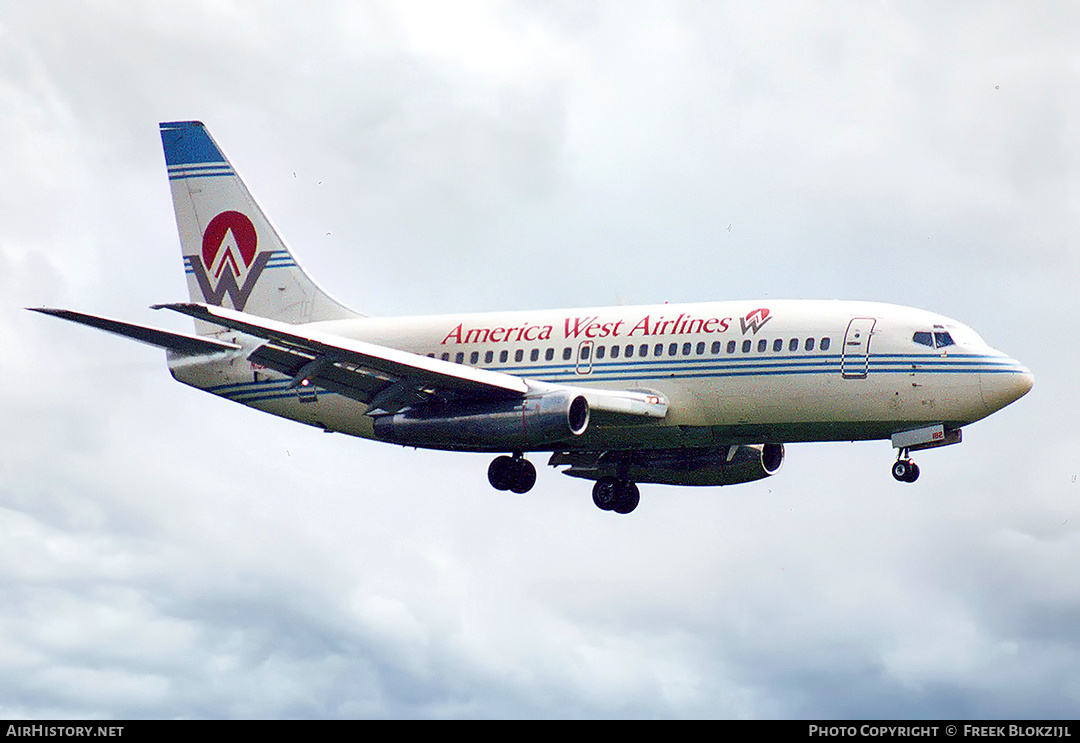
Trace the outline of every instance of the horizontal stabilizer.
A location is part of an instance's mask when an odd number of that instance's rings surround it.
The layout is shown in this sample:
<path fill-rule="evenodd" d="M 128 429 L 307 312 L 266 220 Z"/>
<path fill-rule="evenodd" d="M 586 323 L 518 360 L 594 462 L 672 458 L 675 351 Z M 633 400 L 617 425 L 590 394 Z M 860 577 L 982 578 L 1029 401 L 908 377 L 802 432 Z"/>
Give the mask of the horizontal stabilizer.
<path fill-rule="evenodd" d="M 184 334 L 120 321 L 98 316 L 63 309 L 43 308 L 26 308 L 33 311 L 89 326 L 184 355 L 200 355 L 240 349 L 237 345 L 198 336 Z"/>

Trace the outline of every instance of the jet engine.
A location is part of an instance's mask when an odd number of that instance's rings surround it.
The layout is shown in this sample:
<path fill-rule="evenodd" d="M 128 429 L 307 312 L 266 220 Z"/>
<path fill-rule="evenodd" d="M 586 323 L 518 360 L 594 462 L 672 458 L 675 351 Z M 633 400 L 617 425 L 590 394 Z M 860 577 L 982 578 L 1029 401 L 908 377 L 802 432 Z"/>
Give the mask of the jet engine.
<path fill-rule="evenodd" d="M 476 451 L 500 451 L 527 450 L 550 445 L 583 434 L 589 426 L 590 408 L 585 396 L 562 390 L 512 400 L 480 403 L 455 403 L 417 406 L 392 414 L 376 416 L 373 421 L 375 437 L 398 444 L 428 448 L 466 449 Z"/>
<path fill-rule="evenodd" d="M 771 443 L 763 445 L 739 445 L 717 448 L 679 449 L 594 452 L 555 452 L 548 463 L 553 466 L 570 465 L 564 474 L 585 479 L 596 480 L 611 478 L 638 483 L 652 483 L 678 485 L 711 486 L 745 483 L 765 478 L 778 472 L 784 460 L 784 445 Z"/>

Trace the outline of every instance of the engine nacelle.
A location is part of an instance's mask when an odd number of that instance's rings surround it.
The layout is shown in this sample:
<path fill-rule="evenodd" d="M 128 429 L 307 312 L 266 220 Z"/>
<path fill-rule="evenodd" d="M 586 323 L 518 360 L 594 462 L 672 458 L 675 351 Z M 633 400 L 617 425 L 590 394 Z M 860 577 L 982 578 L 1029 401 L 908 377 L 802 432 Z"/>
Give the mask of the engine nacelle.
<path fill-rule="evenodd" d="M 549 461 L 551 465 L 571 465 L 563 474 L 592 480 L 613 477 L 634 482 L 697 486 L 711 486 L 736 484 L 754 481 L 776 474 L 782 466 L 784 458 L 784 444 L 767 444 L 703 449 L 677 449 L 595 453 L 579 452 L 556 452 Z"/>
<path fill-rule="evenodd" d="M 488 451 L 528 450 L 548 446 L 584 433 L 589 427 L 590 407 L 584 396 L 564 391 L 553 391 L 545 394 L 498 402 L 419 406 L 396 413 L 376 417 L 373 422 L 375 437 L 399 444 L 429 448 L 446 448 Z"/>

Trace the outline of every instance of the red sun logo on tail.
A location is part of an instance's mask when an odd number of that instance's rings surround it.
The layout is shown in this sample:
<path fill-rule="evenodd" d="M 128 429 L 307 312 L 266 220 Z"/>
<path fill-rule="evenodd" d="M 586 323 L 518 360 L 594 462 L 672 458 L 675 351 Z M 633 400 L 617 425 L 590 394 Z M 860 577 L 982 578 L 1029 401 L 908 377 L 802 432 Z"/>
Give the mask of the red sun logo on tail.
<path fill-rule="evenodd" d="M 214 274 L 219 277 L 222 269 L 228 262 L 234 269 L 234 275 L 239 276 L 241 271 L 237 259 L 242 261 L 245 271 L 252 263 L 255 257 L 258 239 L 254 226 L 249 218 L 237 211 L 226 211 L 219 214 L 210 221 L 203 235 L 202 248 L 203 264 L 208 271 L 212 271 L 216 260 L 220 254 L 221 260 Z"/>
<path fill-rule="evenodd" d="M 242 311 L 258 279 L 271 255 L 271 251 L 257 252 L 258 238 L 257 232 L 251 220 L 241 212 L 229 210 L 220 213 L 211 220 L 203 233 L 201 259 L 191 255 L 189 262 L 206 303 L 221 306 L 224 298 L 228 294 L 234 309 Z"/>

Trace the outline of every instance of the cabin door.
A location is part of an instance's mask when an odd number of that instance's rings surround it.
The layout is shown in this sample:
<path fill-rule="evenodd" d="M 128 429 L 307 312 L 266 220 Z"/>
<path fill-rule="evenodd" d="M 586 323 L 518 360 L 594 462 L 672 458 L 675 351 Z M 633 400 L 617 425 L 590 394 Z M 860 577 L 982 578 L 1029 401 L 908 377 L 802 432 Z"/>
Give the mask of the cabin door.
<path fill-rule="evenodd" d="M 869 366 L 869 345 L 876 320 L 872 318 L 853 318 L 850 322 L 845 335 L 843 346 L 841 363 L 842 377 L 850 379 L 863 379 L 867 377 Z"/>

